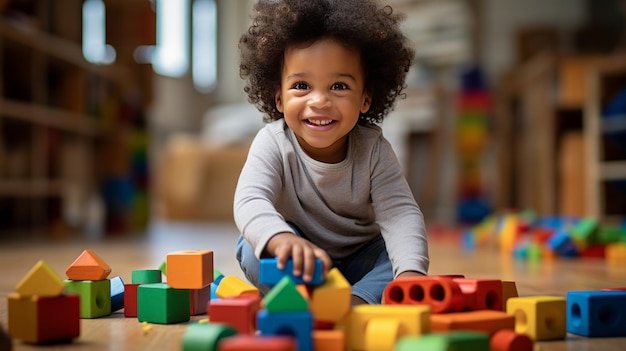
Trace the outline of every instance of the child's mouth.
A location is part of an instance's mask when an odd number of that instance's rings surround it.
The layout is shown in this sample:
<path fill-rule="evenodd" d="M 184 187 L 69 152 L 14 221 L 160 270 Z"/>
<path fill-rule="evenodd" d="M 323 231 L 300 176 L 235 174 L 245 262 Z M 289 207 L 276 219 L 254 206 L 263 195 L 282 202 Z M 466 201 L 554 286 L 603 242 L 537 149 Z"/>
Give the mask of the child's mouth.
<path fill-rule="evenodd" d="M 311 125 L 316 126 L 326 126 L 335 123 L 335 120 L 315 120 L 307 119 L 306 122 Z"/>

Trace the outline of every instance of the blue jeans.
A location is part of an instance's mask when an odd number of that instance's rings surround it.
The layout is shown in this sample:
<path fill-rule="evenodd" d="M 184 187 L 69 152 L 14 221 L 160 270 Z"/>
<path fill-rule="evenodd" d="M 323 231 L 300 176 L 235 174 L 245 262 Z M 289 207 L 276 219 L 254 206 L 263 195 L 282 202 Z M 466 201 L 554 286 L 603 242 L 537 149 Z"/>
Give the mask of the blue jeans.
<path fill-rule="evenodd" d="M 341 259 L 333 259 L 333 266 L 338 269 L 352 286 L 352 295 L 356 296 L 371 304 L 380 304 L 381 302 L 383 291 L 393 278 L 392 266 L 387 253 L 385 243 L 381 236 L 379 236 L 349 256 Z M 241 235 L 238 239 L 236 247 L 236 257 L 244 274 L 249 281 L 260 290 L 261 294 L 264 295 L 272 288 L 270 286 L 259 284 L 260 266 L 260 262 L 256 257 L 250 244 Z M 299 230 L 296 230 L 296 234 L 300 234 Z"/>

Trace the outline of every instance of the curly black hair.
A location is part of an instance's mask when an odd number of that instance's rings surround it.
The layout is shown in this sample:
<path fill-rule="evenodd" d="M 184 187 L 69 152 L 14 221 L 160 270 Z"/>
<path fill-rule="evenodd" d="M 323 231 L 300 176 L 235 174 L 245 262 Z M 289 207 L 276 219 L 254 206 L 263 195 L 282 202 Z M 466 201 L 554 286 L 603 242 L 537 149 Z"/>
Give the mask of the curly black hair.
<path fill-rule="evenodd" d="M 264 121 L 268 122 L 285 117 L 276 109 L 275 94 L 280 88 L 284 50 L 291 45 L 313 42 L 323 38 L 333 39 L 348 46 L 360 49 L 366 79 L 365 88 L 371 99 L 371 105 L 367 112 L 359 116 L 359 123 L 366 124 L 380 123 L 391 110 L 397 97 L 404 97 L 402 92 L 405 87 L 405 79 L 414 59 L 414 52 L 398 25 L 404 16 L 394 12 L 390 6 L 381 6 L 374 0 L 260 0 L 255 4 L 252 16 L 252 23 L 247 32 L 240 37 L 239 47 L 241 54 L 240 75 L 246 82 L 244 90 L 248 96 L 248 100 L 265 114 Z"/>

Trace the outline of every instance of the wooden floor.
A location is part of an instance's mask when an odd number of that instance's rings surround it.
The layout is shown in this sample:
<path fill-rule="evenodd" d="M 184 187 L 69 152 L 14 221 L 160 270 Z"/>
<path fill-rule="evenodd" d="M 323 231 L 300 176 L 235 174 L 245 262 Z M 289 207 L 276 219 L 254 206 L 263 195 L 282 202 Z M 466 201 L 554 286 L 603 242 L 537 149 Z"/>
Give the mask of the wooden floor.
<path fill-rule="evenodd" d="M 224 274 L 242 277 L 234 257 L 234 246 L 238 234 L 234 226 L 227 224 L 203 225 L 185 225 L 166 223 L 156 223 L 146 234 L 128 238 L 113 238 L 98 242 L 78 240 L 62 241 L 0 242 L 0 324 L 6 330 L 7 321 L 6 296 L 14 290 L 17 283 L 37 261 L 43 259 L 65 279 L 65 268 L 85 249 L 91 249 L 103 258 L 112 268 L 110 277 L 119 276 L 128 283 L 133 269 L 157 269 L 168 252 L 186 249 L 209 249 L 214 251 L 214 266 Z M 570 290 L 597 289 L 608 287 L 626 287 L 626 267 L 611 267 L 601 260 L 557 260 L 534 263 L 516 261 L 508 257 L 503 258 L 496 250 L 485 248 L 470 252 L 461 249 L 457 238 L 437 231 L 430 234 L 431 274 L 461 274 L 473 278 L 489 278 L 515 280 L 520 296 L 541 295 L 563 295 Z M 56 349 L 81 350 L 179 350 L 187 323 L 170 325 L 152 325 L 150 330 L 144 332 L 144 326 L 133 318 L 124 318 L 122 311 L 109 316 L 96 319 L 81 319 L 81 336 L 70 344 L 50 346 L 33 346 L 14 341 L 13 350 L 52 350 Z M 575 350 L 598 351 L 626 350 L 626 338 L 586 338 L 570 335 L 565 340 L 536 343 L 535 350 Z M 192 317 L 192 322 L 205 316 Z"/>

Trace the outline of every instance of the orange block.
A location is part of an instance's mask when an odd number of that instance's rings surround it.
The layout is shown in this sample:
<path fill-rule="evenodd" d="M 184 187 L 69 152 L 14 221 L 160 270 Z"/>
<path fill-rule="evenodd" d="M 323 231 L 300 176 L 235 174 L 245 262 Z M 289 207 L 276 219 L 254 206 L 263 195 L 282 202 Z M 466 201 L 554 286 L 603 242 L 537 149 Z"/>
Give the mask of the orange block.
<path fill-rule="evenodd" d="M 490 343 L 490 351 L 532 351 L 534 346 L 532 339 L 528 335 L 524 334 L 516 333 L 515 331 L 506 329 L 498 330 L 491 338 Z"/>
<path fill-rule="evenodd" d="M 491 335 L 499 330 L 504 329 L 515 330 L 515 318 L 503 311 L 485 310 L 476 310 L 478 311 L 459 312 L 440 314 L 431 314 L 430 318 L 432 331 L 446 332 L 456 330 L 467 330 L 483 332 L 487 333 Z"/>
<path fill-rule="evenodd" d="M 186 250 L 171 253 L 166 255 L 167 284 L 173 288 L 182 289 L 201 289 L 212 283 L 214 278 L 213 255 L 213 250 Z"/>
<path fill-rule="evenodd" d="M 107 263 L 91 250 L 87 249 L 82 252 L 79 256 L 66 270 L 67 277 L 71 280 L 104 280 L 109 276 L 111 269 Z"/>
<path fill-rule="evenodd" d="M 239 334 L 221 339 L 218 344 L 217 349 L 219 351 L 296 351 L 296 339 L 291 336 L 285 336 L 263 335 L 256 336 L 250 335 L 243 335 Z"/>
<path fill-rule="evenodd" d="M 518 297 L 518 294 L 515 281 L 509 280 L 504 280 L 501 282 L 502 286 L 502 311 L 506 311 L 506 303 L 508 299 L 514 297 Z"/>
<path fill-rule="evenodd" d="M 313 337 L 314 351 L 344 351 L 346 348 L 346 344 L 345 331 L 340 329 L 334 330 L 314 330 L 312 336 Z"/>

